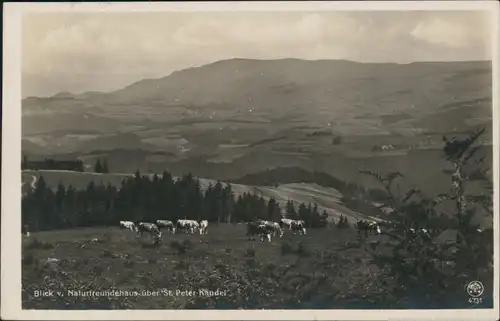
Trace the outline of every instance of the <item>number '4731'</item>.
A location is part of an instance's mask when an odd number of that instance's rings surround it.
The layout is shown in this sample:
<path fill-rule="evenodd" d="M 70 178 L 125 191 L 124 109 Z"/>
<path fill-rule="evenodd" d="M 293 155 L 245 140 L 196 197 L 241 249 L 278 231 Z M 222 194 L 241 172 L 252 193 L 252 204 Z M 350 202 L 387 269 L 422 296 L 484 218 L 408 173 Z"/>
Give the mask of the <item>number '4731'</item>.
<path fill-rule="evenodd" d="M 481 304 L 482 302 L 482 298 L 469 298 L 468 302 L 472 304 Z"/>

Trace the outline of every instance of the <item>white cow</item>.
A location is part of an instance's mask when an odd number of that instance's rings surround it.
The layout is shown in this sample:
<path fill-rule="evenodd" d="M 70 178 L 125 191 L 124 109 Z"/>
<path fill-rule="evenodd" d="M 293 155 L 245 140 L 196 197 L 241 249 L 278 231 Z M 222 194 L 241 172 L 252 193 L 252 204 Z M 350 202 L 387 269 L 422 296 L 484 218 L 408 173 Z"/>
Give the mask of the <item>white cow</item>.
<path fill-rule="evenodd" d="M 393 150 L 394 148 L 394 146 L 390 144 L 388 145 L 382 145 L 381 148 L 383 151 Z"/>
<path fill-rule="evenodd" d="M 279 223 L 281 228 L 284 229 L 285 226 L 288 227 L 289 230 L 291 230 L 292 226 L 292 222 L 295 220 L 290 219 L 282 218 Z"/>
<path fill-rule="evenodd" d="M 199 222 L 200 230 L 200 235 L 204 234 L 208 234 L 208 222 L 207 220 L 203 220 Z"/>
<path fill-rule="evenodd" d="M 284 232 L 279 223 L 277 222 L 270 222 L 272 223 L 273 231 L 273 236 L 276 236 L 277 231 L 279 233 L 279 237 L 282 238 Z"/>
<path fill-rule="evenodd" d="M 198 231 L 200 227 L 199 223 L 195 220 L 179 219 L 176 223 L 176 229 L 179 230 L 185 231 L 186 234 L 193 234 Z"/>
<path fill-rule="evenodd" d="M 134 222 L 128 221 L 120 221 L 120 227 L 122 230 L 125 229 L 132 231 L 137 231 L 137 227 Z"/>
<path fill-rule="evenodd" d="M 422 228 L 418 229 L 418 231 L 414 228 L 410 228 L 407 234 L 408 236 L 408 234 L 414 237 L 419 236 L 424 236 L 428 238 L 430 238 L 430 235 L 428 230 L 424 228 Z"/>
<path fill-rule="evenodd" d="M 258 219 L 256 222 L 257 224 L 268 226 L 272 232 L 273 236 L 276 236 L 277 231 L 278 232 L 280 236 L 280 239 L 283 235 L 283 231 L 279 223 L 275 222 Z"/>
<path fill-rule="evenodd" d="M 170 233 L 175 234 L 175 227 L 172 221 L 168 220 L 158 220 L 157 219 L 156 224 L 159 228 L 159 229 L 164 228 L 166 228 L 166 230 L 172 232 Z"/>

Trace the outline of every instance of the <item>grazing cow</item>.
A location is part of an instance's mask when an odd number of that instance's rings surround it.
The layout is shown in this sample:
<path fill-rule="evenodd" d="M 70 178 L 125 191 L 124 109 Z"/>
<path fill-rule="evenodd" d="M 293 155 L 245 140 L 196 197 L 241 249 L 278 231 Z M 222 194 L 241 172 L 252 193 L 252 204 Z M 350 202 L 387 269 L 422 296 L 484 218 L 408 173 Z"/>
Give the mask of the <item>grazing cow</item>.
<path fill-rule="evenodd" d="M 120 227 L 122 230 L 125 229 L 132 231 L 137 232 L 137 227 L 135 223 L 130 221 L 120 221 Z"/>
<path fill-rule="evenodd" d="M 208 229 L 208 222 L 207 220 L 203 220 L 199 222 L 200 230 L 200 235 L 205 234 L 209 233 L 208 232 L 207 227 Z"/>
<path fill-rule="evenodd" d="M 270 241 L 271 243 L 271 234 L 273 233 L 273 229 L 270 225 L 264 224 L 260 224 L 257 222 L 251 222 L 247 223 L 247 234 L 249 241 L 250 239 L 255 240 L 255 235 L 260 235 L 260 239 L 262 243 L 266 237 L 269 243 Z"/>
<path fill-rule="evenodd" d="M 259 226 L 261 226 L 260 222 L 258 221 L 254 222 L 248 222 L 247 225 L 247 235 L 249 241 L 252 238 L 254 240 L 255 235 L 259 234 Z"/>
<path fill-rule="evenodd" d="M 154 239 L 155 244 L 159 242 L 161 239 L 162 234 L 158 226 L 153 223 L 141 222 L 137 224 L 136 223 L 137 230 L 137 234 L 139 237 L 143 235 L 144 232 L 149 233 Z"/>
<path fill-rule="evenodd" d="M 156 223 L 160 230 L 163 228 L 164 228 L 168 231 L 173 234 L 175 234 L 175 227 L 172 221 L 168 220 L 157 220 Z"/>
<path fill-rule="evenodd" d="M 379 225 L 377 222 L 365 220 L 359 220 L 356 224 L 358 231 L 358 233 L 361 233 L 361 231 L 364 231 L 366 237 L 370 231 L 376 235 L 381 234 L 381 230 Z"/>
<path fill-rule="evenodd" d="M 290 219 L 282 218 L 279 223 L 281 228 L 284 229 L 286 225 L 290 231 L 292 228 L 292 222 L 295 220 Z"/>
<path fill-rule="evenodd" d="M 29 237 L 30 236 L 29 227 L 27 224 L 25 225 L 23 225 L 22 228 L 22 234 L 26 236 L 27 237 Z"/>
<path fill-rule="evenodd" d="M 299 234 L 304 235 L 306 234 L 305 223 L 303 220 L 298 220 L 296 221 L 292 221 L 291 225 L 291 229 L 294 233 L 295 234 L 298 230 Z"/>
<path fill-rule="evenodd" d="M 394 148 L 394 146 L 390 144 L 388 145 L 382 145 L 381 148 L 383 151 L 393 150 Z"/>
<path fill-rule="evenodd" d="M 276 236 L 276 233 L 279 233 L 280 237 L 280 239 L 283 235 L 283 231 L 279 223 L 275 222 L 258 219 L 256 222 L 257 223 L 260 225 L 265 225 L 269 227 L 272 232 L 273 236 Z"/>
<path fill-rule="evenodd" d="M 424 228 L 421 228 L 417 230 L 414 228 L 410 228 L 406 233 L 407 237 L 408 235 L 414 238 L 418 236 L 422 236 L 426 238 L 430 239 L 431 237 L 428 230 Z"/>
<path fill-rule="evenodd" d="M 272 224 L 273 232 L 273 236 L 276 236 L 277 231 L 279 234 L 280 239 L 282 237 L 284 232 L 279 223 L 277 222 L 271 222 Z"/>
<path fill-rule="evenodd" d="M 176 222 L 176 226 L 177 230 L 181 230 L 185 232 L 187 234 L 193 234 L 200 229 L 198 228 L 200 227 L 198 222 L 194 220 L 180 219 Z"/>

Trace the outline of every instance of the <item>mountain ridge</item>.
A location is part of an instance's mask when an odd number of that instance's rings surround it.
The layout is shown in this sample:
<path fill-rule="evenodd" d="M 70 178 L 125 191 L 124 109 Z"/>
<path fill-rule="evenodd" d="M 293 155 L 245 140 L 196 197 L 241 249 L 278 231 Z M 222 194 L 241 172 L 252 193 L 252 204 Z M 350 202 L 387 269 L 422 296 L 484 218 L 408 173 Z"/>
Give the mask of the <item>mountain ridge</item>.
<path fill-rule="evenodd" d="M 22 100 L 30 98 L 45 98 L 68 97 L 75 97 L 93 95 L 99 95 L 113 93 L 127 88 L 142 81 L 154 81 L 166 78 L 180 72 L 211 66 L 223 63 L 238 62 L 277 62 L 281 61 L 296 62 L 312 62 L 321 63 L 327 62 L 331 63 L 334 62 L 339 63 L 369 65 L 397 65 L 399 66 L 410 65 L 450 64 L 483 64 L 487 63 L 491 64 L 492 60 L 479 60 L 457 61 L 418 61 L 406 63 L 388 62 L 362 62 L 345 59 L 311 59 L 289 58 L 265 59 L 241 58 L 229 58 L 215 61 L 197 66 L 189 67 L 184 68 L 172 71 L 171 73 L 164 76 L 153 78 L 145 78 L 139 79 L 117 90 L 103 91 L 91 90 L 78 93 L 74 93 L 64 90 L 49 96 L 25 96 Z"/>

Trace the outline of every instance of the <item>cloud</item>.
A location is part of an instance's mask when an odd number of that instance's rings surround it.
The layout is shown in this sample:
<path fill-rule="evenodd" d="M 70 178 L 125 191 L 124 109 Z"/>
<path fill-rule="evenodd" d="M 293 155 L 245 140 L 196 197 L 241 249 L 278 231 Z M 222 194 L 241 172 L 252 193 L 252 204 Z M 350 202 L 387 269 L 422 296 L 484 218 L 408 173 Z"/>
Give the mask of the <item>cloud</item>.
<path fill-rule="evenodd" d="M 488 17 L 479 12 L 407 11 L 395 12 L 265 12 L 117 13 L 71 14 L 57 13 L 31 14 L 25 17 L 23 23 L 23 82 L 32 79 L 53 78 L 52 88 L 57 87 L 54 82 L 59 83 L 60 91 L 108 90 L 120 88 L 132 79 L 137 79 L 164 76 L 175 70 L 235 57 L 270 59 L 289 57 L 308 59 L 349 59 L 366 62 L 406 62 L 422 60 L 473 60 L 489 58 Z M 68 80 L 74 78 L 91 79 L 93 75 L 110 81 L 101 81 L 98 89 L 95 82 Z M 31 83 L 28 88 L 39 88 L 43 92 L 43 84 Z"/>
<path fill-rule="evenodd" d="M 478 30 L 468 29 L 466 25 L 454 23 L 438 18 L 434 18 L 427 21 L 423 21 L 414 28 L 410 34 L 417 39 L 431 43 L 436 44 L 459 48 L 467 47 L 471 42 L 471 38 L 473 37 L 473 33 Z"/>

